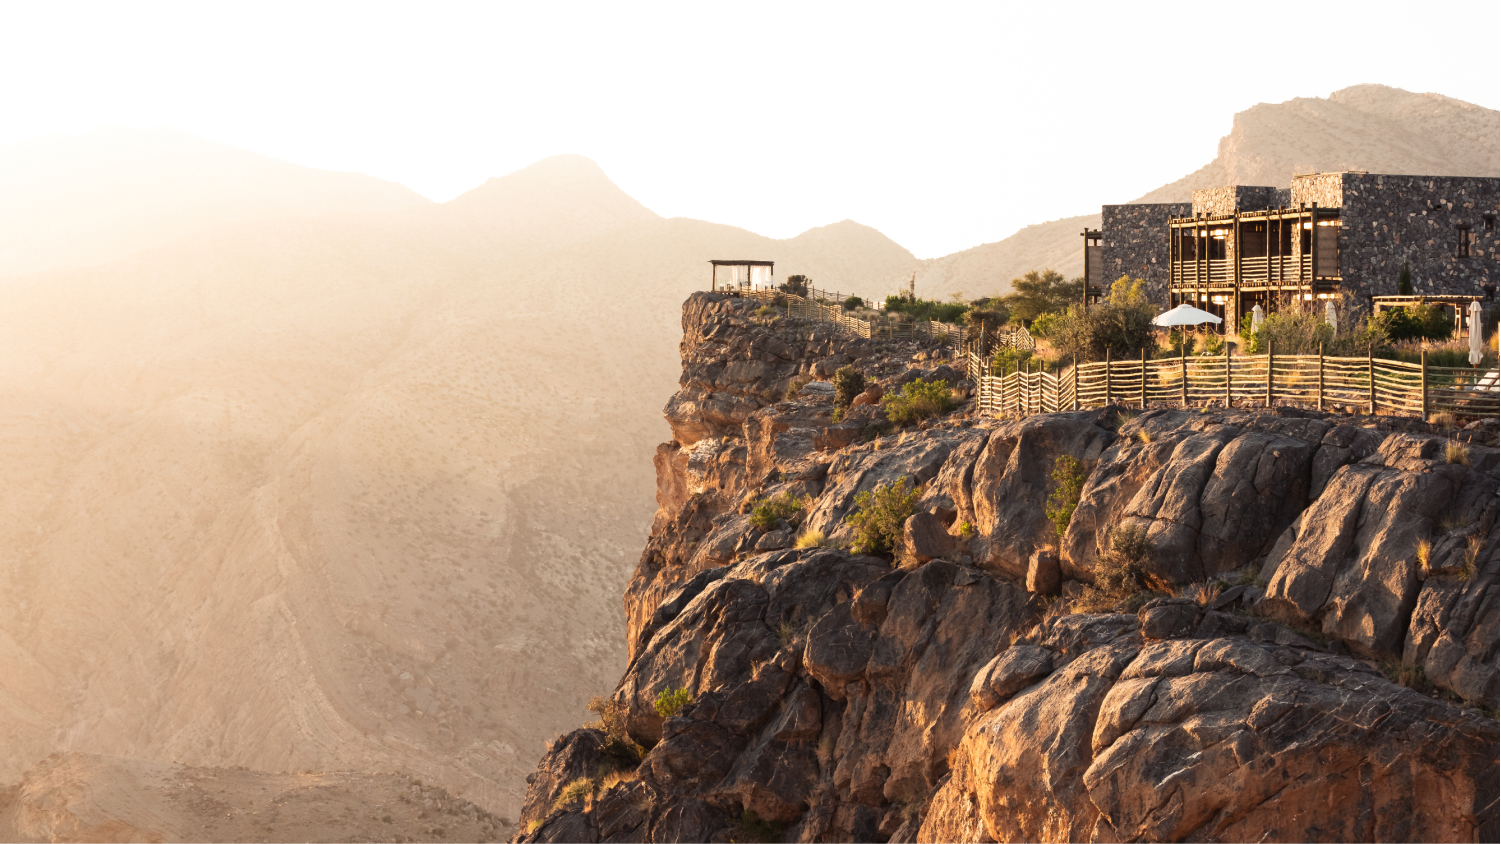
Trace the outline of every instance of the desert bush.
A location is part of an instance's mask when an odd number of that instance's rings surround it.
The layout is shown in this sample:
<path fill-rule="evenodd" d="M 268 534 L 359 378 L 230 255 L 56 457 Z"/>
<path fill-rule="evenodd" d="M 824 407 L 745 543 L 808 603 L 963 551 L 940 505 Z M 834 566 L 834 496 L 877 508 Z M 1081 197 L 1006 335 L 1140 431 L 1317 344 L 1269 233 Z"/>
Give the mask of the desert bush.
<path fill-rule="evenodd" d="M 851 366 L 845 366 L 837 370 L 833 379 L 835 390 L 835 408 L 841 410 L 848 408 L 854 398 L 864 391 L 866 387 L 866 382 L 863 373 Z"/>
<path fill-rule="evenodd" d="M 912 516 L 921 493 L 921 488 L 908 489 L 908 479 L 904 477 L 893 484 L 876 487 L 874 491 L 859 492 L 855 499 L 856 510 L 845 517 L 855 532 L 854 549 L 861 553 L 876 555 L 889 555 L 901 544 L 906 520 Z"/>
<path fill-rule="evenodd" d="M 1031 364 L 1035 354 L 1029 350 L 1021 350 L 1003 347 L 996 350 L 991 361 L 992 374 L 999 375 L 1019 370 L 1023 364 Z"/>
<path fill-rule="evenodd" d="M 865 307 L 865 302 L 861 297 L 852 295 L 846 298 L 842 303 L 843 310 L 849 311 Z"/>
<path fill-rule="evenodd" d="M 930 382 L 918 379 L 906 384 L 899 390 L 888 393 L 881 400 L 887 419 L 896 425 L 904 425 L 949 412 L 954 406 L 948 383 L 937 380 Z"/>
<path fill-rule="evenodd" d="M 598 786 L 598 782 L 586 777 L 580 777 L 569 782 L 561 789 L 550 808 L 550 812 L 555 812 L 572 803 L 583 801 L 593 794 Z"/>
<path fill-rule="evenodd" d="M 805 375 L 800 375 L 792 378 L 789 382 L 786 394 L 786 398 L 790 400 L 795 398 L 801 391 L 805 387 L 813 380 L 811 376 Z"/>
<path fill-rule="evenodd" d="M 761 307 L 756 311 L 756 315 L 760 317 L 769 317 L 777 315 L 779 312 L 777 308 L 771 305 L 766 305 Z"/>
<path fill-rule="evenodd" d="M 960 538 L 967 540 L 973 538 L 976 532 L 973 524 L 968 521 L 964 521 L 960 523 L 959 532 Z"/>
<path fill-rule="evenodd" d="M 1426 673 L 1421 665 L 1412 664 L 1393 659 L 1382 662 L 1382 671 L 1390 682 L 1421 692 L 1426 692 L 1429 688 Z"/>
<path fill-rule="evenodd" d="M 781 520 L 789 519 L 806 505 L 806 500 L 789 492 L 784 492 L 777 495 L 758 499 L 753 506 L 749 521 L 753 526 L 765 530 L 774 529 Z"/>
<path fill-rule="evenodd" d="M 806 296 L 811 283 L 811 279 L 804 275 L 790 275 L 780 287 L 781 291 L 799 296 Z"/>
<path fill-rule="evenodd" d="M 1179 592 L 1179 597 L 1190 598 L 1201 606 L 1206 606 L 1214 600 L 1221 592 L 1225 584 L 1217 580 L 1212 580 L 1185 585 Z"/>
<path fill-rule="evenodd" d="M 1029 332 L 1035 337 L 1046 339 L 1051 339 L 1055 331 L 1061 325 L 1067 314 L 1065 309 L 1060 311 L 1045 313 L 1038 316 L 1029 327 Z"/>
<path fill-rule="evenodd" d="M 1072 307 L 1049 328 L 1051 343 L 1062 359 L 1077 356 L 1080 361 L 1103 360 L 1107 353 L 1114 359 L 1134 357 L 1144 350 L 1154 350 L 1157 344 L 1152 321 L 1155 311 L 1144 290 L 1144 281 L 1123 276 L 1113 284 L 1106 301 L 1086 312 L 1082 308 Z"/>
<path fill-rule="evenodd" d="M 1057 534 L 1060 538 L 1065 534 L 1074 512 L 1079 502 L 1083 486 L 1087 476 L 1080 461 L 1068 455 L 1061 455 L 1055 461 L 1052 477 L 1057 485 L 1055 489 L 1050 495 L 1045 506 L 1045 515 L 1054 526 Z"/>
<path fill-rule="evenodd" d="M 654 708 L 658 715 L 664 718 L 676 716 L 685 706 L 692 702 L 694 696 L 685 688 L 675 688 L 668 686 L 660 691 L 654 701 Z"/>
<path fill-rule="evenodd" d="M 1083 289 L 1083 278 L 1068 280 L 1060 273 L 1050 268 L 1040 271 L 1033 270 L 1011 281 L 1012 293 L 1002 298 L 1013 319 L 1029 323 L 1046 313 L 1057 312 L 1080 300 Z"/>
<path fill-rule="evenodd" d="M 1151 578 L 1144 565 L 1150 558 L 1152 548 L 1143 529 L 1134 525 L 1121 525 L 1111 529 L 1109 535 L 1110 549 L 1098 557 L 1093 569 L 1096 586 L 1119 599 L 1127 597 L 1148 587 Z"/>
<path fill-rule="evenodd" d="M 957 302 L 947 303 L 897 295 L 891 295 L 885 300 L 884 309 L 888 316 L 901 314 L 916 320 L 928 320 L 949 323 L 954 323 L 960 320 L 969 309 L 967 304 Z"/>
<path fill-rule="evenodd" d="M 628 713 L 626 705 L 612 699 L 597 695 L 590 699 L 586 709 L 600 716 L 594 724 L 585 725 L 603 731 L 606 736 L 604 752 L 608 755 L 631 765 L 638 763 L 645 754 L 645 750 L 631 738 L 626 728 Z"/>

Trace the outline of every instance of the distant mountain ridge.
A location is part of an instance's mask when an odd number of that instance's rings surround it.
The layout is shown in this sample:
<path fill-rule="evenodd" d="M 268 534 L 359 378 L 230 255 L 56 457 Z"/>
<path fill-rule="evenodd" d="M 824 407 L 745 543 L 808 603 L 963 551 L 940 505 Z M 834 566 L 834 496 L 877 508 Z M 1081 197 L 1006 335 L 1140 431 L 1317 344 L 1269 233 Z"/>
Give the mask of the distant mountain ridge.
<path fill-rule="evenodd" d="M 169 242 L 216 225 L 276 217 L 389 212 L 433 204 L 403 185 L 356 173 L 340 173 L 292 164 L 172 129 L 108 127 L 80 135 L 52 135 L 0 147 L 0 277 L 57 268 L 96 265 Z"/>
<path fill-rule="evenodd" d="M 1413 93 L 1381 85 L 1363 84 L 1333 92 L 1328 98 L 1297 98 L 1280 104 L 1259 104 L 1234 116 L 1231 132 L 1220 140 L 1216 159 L 1188 175 L 1131 201 L 1147 203 L 1191 201 L 1193 190 L 1231 184 L 1286 186 L 1294 174 L 1359 168 L 1373 173 L 1496 177 L 1501 174 L 1501 112 L 1437 94 Z M 921 263 L 916 280 L 920 294 L 938 298 L 960 289 L 972 296 L 1006 293 L 1010 280 L 1032 269 L 1054 268 L 1071 277 L 1082 272 L 1082 229 L 1099 227 L 1101 220 L 1098 210 L 1087 214 L 1029 226 L 1005 239 Z"/>

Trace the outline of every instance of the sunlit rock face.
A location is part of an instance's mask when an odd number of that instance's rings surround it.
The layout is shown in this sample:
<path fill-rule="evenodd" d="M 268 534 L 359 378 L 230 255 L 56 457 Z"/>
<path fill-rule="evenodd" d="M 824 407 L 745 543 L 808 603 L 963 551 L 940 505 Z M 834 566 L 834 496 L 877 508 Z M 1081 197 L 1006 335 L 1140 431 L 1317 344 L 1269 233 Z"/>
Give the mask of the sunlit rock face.
<path fill-rule="evenodd" d="M 853 408 L 835 423 L 830 391 L 788 380 L 839 359 L 889 388 L 907 379 L 953 377 L 940 348 L 829 337 L 807 323 L 755 319 L 751 303 L 698 293 L 685 304 L 682 388 L 666 408 L 674 429 L 695 434 L 657 448 L 658 516 L 626 597 L 632 657 L 613 694 L 613 717 L 555 742 L 528 781 L 519 840 L 735 840 L 773 836 L 796 841 L 1347 840 L 1488 840 L 1497 832 L 1496 595 L 1497 449 L 1474 444 L 1465 463 L 1447 461 L 1442 440 L 1415 423 L 1282 410 L 1098 410 L 1005 420 L 973 418 L 965 407 L 898 432 L 882 427 L 878 408 Z M 847 551 L 860 493 L 904 483 L 922 488 L 891 555 Z M 1087 592 L 1118 528 L 1136 528 L 1150 547 L 1139 576 L 1156 590 L 1089 605 Z M 1043 514 L 1065 455 L 1085 473 L 1079 503 L 1063 536 Z M 793 524 L 755 524 L 755 502 L 788 492 L 806 500 Z M 802 348 L 801 358 L 764 360 L 757 379 L 722 377 L 770 348 Z M 692 697 L 680 710 L 659 707 L 664 690 Z M 1418 541 L 1431 545 L 1426 566 L 1414 564 Z"/>

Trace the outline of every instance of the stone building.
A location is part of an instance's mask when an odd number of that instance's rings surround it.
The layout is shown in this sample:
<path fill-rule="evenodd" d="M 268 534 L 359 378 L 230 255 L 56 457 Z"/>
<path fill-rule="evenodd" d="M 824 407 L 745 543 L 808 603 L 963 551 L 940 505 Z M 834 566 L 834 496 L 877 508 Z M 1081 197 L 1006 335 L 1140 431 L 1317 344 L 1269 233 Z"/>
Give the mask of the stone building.
<path fill-rule="evenodd" d="M 1310 299 L 1344 298 L 1364 312 L 1395 300 L 1402 265 L 1409 265 L 1414 294 L 1458 306 L 1478 296 L 1486 307 L 1494 306 L 1498 275 L 1498 178 L 1401 176 L 1348 172 L 1295 176 L 1288 189 L 1259 186 L 1229 186 L 1195 191 L 1192 204 L 1104 205 L 1091 283 L 1096 284 L 1126 275 L 1145 279 L 1153 298 L 1167 308 L 1186 301 L 1225 318 L 1230 327 L 1259 303 L 1268 312 L 1295 297 Z"/>

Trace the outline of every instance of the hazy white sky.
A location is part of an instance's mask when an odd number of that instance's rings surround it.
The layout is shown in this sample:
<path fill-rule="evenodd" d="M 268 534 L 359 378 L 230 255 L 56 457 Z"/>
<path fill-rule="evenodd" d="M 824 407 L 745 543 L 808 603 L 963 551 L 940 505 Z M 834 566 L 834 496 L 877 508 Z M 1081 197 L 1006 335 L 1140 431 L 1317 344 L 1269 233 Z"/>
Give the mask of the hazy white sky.
<path fill-rule="evenodd" d="M 780 238 L 848 217 L 875 227 L 924 258 L 1008 236 L 1022 226 L 1129 200 L 1208 163 L 1237 110 L 1368 82 L 1441 93 L 1496 109 L 1501 91 L 1495 60 L 1501 3 L 1218 3 L 752 4 L 532 3 L 509 4 L 117 3 L 91 5 L 21 2 L 0 4 L 0 143 L 109 125 L 169 126 L 296 163 L 383 176 L 441 201 L 549 155 L 571 151 L 593 158 L 627 192 L 660 214 L 714 220 Z"/>

